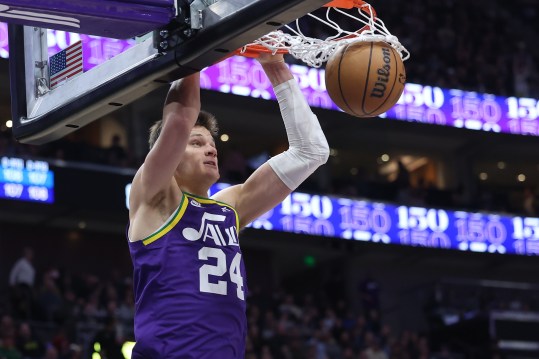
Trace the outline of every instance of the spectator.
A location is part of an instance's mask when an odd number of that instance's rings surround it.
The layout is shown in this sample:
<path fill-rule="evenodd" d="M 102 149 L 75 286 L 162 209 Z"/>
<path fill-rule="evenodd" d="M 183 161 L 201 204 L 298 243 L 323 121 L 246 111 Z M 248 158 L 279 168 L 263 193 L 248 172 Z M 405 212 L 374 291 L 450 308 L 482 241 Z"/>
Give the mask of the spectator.
<path fill-rule="evenodd" d="M 17 350 L 22 354 L 23 359 L 42 358 L 45 353 L 45 346 L 43 342 L 36 336 L 28 322 L 22 322 L 19 327 L 18 335 L 16 341 L 16 346 Z"/>
<path fill-rule="evenodd" d="M 373 338 L 367 343 L 367 347 L 364 351 L 363 353 L 365 357 L 365 359 L 389 359 L 388 355 L 381 348 L 379 339 L 375 337 L 371 337 Z"/>
<path fill-rule="evenodd" d="M 534 190 L 532 187 L 528 186 L 524 188 L 523 199 L 523 208 L 525 215 L 532 217 L 536 216 L 537 214 L 537 202 Z"/>
<path fill-rule="evenodd" d="M 58 350 L 53 346 L 48 346 L 46 350 L 45 359 L 59 359 Z"/>
<path fill-rule="evenodd" d="M 286 314 L 295 318 L 296 319 L 300 319 L 302 314 L 302 312 L 300 308 L 295 304 L 294 299 L 292 295 L 287 295 L 285 298 L 284 302 L 279 306 L 279 310 L 282 314 Z"/>
<path fill-rule="evenodd" d="M 125 167 L 127 164 L 127 158 L 128 160 L 127 152 L 121 144 L 121 138 L 118 134 L 114 134 L 112 138 L 110 146 L 106 149 L 107 159 L 107 163 L 114 166 Z"/>
<path fill-rule="evenodd" d="M 112 317 L 109 317 L 104 328 L 97 333 L 92 344 L 93 347 L 95 347 L 93 343 L 99 343 L 99 354 L 103 357 L 107 359 L 124 359 L 123 355 L 121 351 L 121 344 L 117 336 L 116 329 L 116 319 Z"/>
<path fill-rule="evenodd" d="M 44 321 L 51 322 L 58 319 L 58 314 L 59 314 L 63 304 L 63 299 L 55 281 L 57 277 L 57 271 L 53 269 L 45 273 L 43 277 L 43 283 L 37 295 L 37 302 L 40 309 L 41 317 Z"/>
<path fill-rule="evenodd" d="M 379 311 L 380 307 L 379 298 L 379 292 L 380 290 L 379 283 L 373 278 L 371 274 L 367 274 L 365 278 L 359 285 L 359 291 L 361 300 L 362 308 L 364 313 L 368 313 L 372 310 Z"/>
<path fill-rule="evenodd" d="M 33 261 L 34 253 L 31 247 L 25 247 L 23 250 L 23 255 L 13 266 L 10 272 L 9 281 L 12 294 L 12 303 L 14 310 L 14 314 L 17 318 L 24 319 L 31 319 L 32 314 L 33 296 L 33 289 L 35 277 L 35 270 L 32 263 Z"/>
<path fill-rule="evenodd" d="M 125 291 L 124 299 L 118 308 L 117 312 L 117 316 L 119 323 L 120 329 L 123 336 L 128 339 L 133 339 L 134 337 L 133 329 L 134 325 L 134 296 L 132 290 Z"/>
<path fill-rule="evenodd" d="M 16 334 L 15 325 L 13 319 L 10 315 L 3 315 L 0 321 L 0 358 L 5 359 L 22 359 L 20 352 L 16 348 L 15 342 L 16 338 Z"/>
<path fill-rule="evenodd" d="M 395 179 L 394 183 L 398 189 L 402 189 L 407 188 L 411 186 L 410 177 L 410 173 L 407 168 L 401 160 L 399 159 L 397 162 L 397 175 Z"/>

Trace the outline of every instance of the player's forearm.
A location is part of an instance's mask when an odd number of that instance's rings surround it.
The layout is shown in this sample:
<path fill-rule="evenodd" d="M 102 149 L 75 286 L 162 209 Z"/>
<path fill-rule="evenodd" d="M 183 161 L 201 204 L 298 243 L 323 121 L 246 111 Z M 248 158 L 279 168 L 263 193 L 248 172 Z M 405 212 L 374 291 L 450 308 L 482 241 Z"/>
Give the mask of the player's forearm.
<path fill-rule="evenodd" d="M 278 100 L 286 130 L 289 143 L 289 149 L 283 153 L 274 157 L 269 160 L 269 164 L 280 179 L 292 190 L 296 188 L 320 166 L 326 162 L 329 156 L 329 146 L 317 118 L 312 112 L 295 80 L 289 80 L 276 86 L 275 91 Z"/>
<path fill-rule="evenodd" d="M 268 62 L 261 64 L 265 72 L 273 87 L 275 87 L 290 80 L 294 78 L 287 65 L 283 61 L 279 60 L 280 61 Z"/>
<path fill-rule="evenodd" d="M 196 113 L 198 115 L 201 106 L 200 101 L 200 77 L 199 72 L 176 81 L 172 83 L 166 98 L 164 110 L 164 120 L 171 114 L 183 114 L 184 111 Z"/>

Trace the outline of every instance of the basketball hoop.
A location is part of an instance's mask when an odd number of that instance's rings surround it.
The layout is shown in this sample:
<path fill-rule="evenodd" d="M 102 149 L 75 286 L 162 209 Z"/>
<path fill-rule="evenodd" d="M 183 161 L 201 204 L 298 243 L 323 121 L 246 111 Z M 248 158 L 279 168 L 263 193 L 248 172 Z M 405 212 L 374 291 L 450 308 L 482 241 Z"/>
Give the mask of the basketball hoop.
<path fill-rule="evenodd" d="M 395 49 L 399 54 L 403 61 L 409 58 L 409 53 L 403 45 L 401 45 L 397 37 L 392 35 L 386 27 L 382 20 L 378 18 L 375 11 L 370 4 L 361 0 L 335 0 L 326 4 L 326 18 L 323 19 L 310 13 L 306 15 L 320 22 L 337 33 L 324 39 L 315 38 L 304 35 L 300 28 L 299 19 L 295 21 L 296 28 L 285 24 L 285 28 L 292 33 L 286 33 L 280 30 L 273 31 L 236 51 L 235 54 L 248 57 L 258 57 L 260 53 L 278 53 L 283 54 L 288 53 L 312 67 L 319 67 L 329 59 L 332 54 L 336 52 L 339 47 L 355 42 L 385 42 Z M 348 31 L 342 28 L 336 21 L 331 19 L 331 14 L 339 13 L 361 24 L 359 30 L 353 31 Z M 357 9 L 358 15 L 355 16 L 341 9 Z"/>

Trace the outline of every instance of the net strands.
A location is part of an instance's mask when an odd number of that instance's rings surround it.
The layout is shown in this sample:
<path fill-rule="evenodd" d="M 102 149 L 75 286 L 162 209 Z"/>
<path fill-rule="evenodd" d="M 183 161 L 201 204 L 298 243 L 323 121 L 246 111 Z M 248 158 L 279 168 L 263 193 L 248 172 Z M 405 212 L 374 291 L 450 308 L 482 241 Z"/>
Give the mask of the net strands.
<path fill-rule="evenodd" d="M 316 20 L 334 30 L 336 34 L 323 39 L 306 36 L 301 30 L 298 18 L 295 22 L 295 28 L 289 25 L 283 26 L 291 32 L 287 34 L 281 30 L 273 31 L 238 50 L 238 54 L 255 58 L 260 52 L 279 53 L 288 53 L 312 67 L 319 67 L 326 62 L 339 47 L 357 41 L 386 42 L 398 52 L 403 60 L 409 59 L 409 53 L 404 46 L 400 44 L 398 38 L 390 33 L 381 19 L 377 17 L 375 12 L 371 5 L 362 1 L 340 0 L 327 4 L 325 19 L 319 17 L 310 13 L 306 15 Z M 360 29 L 356 31 L 348 31 L 344 29 L 335 21 L 331 19 L 331 14 L 335 12 L 339 13 L 361 24 Z M 348 8 L 354 7 L 357 11 L 359 16 L 355 16 L 340 9 L 339 7 Z"/>

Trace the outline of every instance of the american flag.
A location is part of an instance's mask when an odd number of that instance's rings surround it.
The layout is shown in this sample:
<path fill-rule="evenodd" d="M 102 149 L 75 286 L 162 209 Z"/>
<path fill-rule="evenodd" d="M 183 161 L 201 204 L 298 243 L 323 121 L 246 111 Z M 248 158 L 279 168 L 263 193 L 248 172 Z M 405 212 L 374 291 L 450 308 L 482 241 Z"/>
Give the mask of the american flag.
<path fill-rule="evenodd" d="M 53 89 L 68 78 L 70 78 L 78 74 L 83 72 L 82 49 L 82 42 L 80 41 L 71 45 L 65 49 L 57 53 L 49 58 L 50 78 L 50 89 Z"/>

